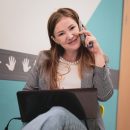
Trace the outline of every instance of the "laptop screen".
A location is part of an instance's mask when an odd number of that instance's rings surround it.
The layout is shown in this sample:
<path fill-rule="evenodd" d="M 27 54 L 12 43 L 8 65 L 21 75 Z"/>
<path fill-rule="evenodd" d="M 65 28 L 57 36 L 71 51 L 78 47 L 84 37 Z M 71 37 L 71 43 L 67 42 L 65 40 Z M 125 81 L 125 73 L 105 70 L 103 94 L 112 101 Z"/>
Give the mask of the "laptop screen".
<path fill-rule="evenodd" d="M 80 119 L 82 120 L 88 118 L 96 118 L 97 114 L 97 89 L 95 88 L 82 88 L 80 89 L 71 89 L 53 90 L 49 90 L 31 91 L 18 91 L 17 94 L 18 103 L 22 122 L 28 122 L 30 121 L 39 115 L 48 111 L 51 107 L 56 106 L 61 106 L 66 108 L 67 109 Z"/>

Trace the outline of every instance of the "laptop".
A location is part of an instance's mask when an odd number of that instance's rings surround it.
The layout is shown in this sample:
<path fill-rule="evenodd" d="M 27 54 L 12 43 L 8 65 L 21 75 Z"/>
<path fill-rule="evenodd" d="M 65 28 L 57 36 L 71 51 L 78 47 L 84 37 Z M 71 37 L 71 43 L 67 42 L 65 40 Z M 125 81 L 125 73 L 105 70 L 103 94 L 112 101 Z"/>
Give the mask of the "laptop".
<path fill-rule="evenodd" d="M 83 120 L 88 118 L 91 119 L 95 119 L 97 116 L 97 89 L 95 88 L 82 88 L 78 89 L 71 89 L 49 90 L 31 91 L 18 91 L 17 94 L 18 104 L 20 112 L 20 114 L 22 122 L 28 122 L 30 121 L 39 115 L 44 113 L 48 111 L 51 107 L 56 106 L 61 106 L 66 108 L 67 109 L 80 119 Z"/>

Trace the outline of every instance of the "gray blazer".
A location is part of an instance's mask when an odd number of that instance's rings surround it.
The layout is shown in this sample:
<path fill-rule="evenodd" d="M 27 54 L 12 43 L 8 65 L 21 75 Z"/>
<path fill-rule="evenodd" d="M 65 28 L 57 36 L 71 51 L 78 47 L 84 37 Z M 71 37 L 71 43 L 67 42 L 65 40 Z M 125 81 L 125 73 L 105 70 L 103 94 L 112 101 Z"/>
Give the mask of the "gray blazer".
<path fill-rule="evenodd" d="M 97 87 L 97 96 L 99 101 L 105 101 L 109 99 L 112 96 L 113 92 L 113 88 L 112 81 L 111 81 L 109 68 L 106 66 L 102 68 L 94 66 L 96 67 L 92 70 L 88 70 L 87 67 L 85 71 L 84 70 L 83 79 L 81 81 L 81 88 L 90 88 L 94 86 L 96 89 Z M 43 73 L 41 76 L 39 69 L 40 71 L 41 67 L 41 64 L 49 57 L 46 55 L 46 51 L 41 51 L 38 57 L 37 58 L 35 66 L 34 66 L 30 72 L 28 79 L 25 86 L 23 90 L 44 90 L 49 89 L 49 75 Z M 99 111 L 98 109 L 97 117 L 98 115 L 97 121 L 99 126 L 101 130 L 105 130 L 103 124 Z M 42 71 L 44 72 L 44 70 Z"/>

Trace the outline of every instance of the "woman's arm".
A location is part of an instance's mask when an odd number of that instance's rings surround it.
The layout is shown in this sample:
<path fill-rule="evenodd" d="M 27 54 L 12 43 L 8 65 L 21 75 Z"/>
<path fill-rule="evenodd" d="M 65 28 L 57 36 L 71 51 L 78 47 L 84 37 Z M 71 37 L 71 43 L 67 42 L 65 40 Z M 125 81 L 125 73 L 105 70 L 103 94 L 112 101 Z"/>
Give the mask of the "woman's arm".
<path fill-rule="evenodd" d="M 112 81 L 110 77 L 110 72 L 108 67 L 106 66 L 102 67 L 95 67 L 94 72 L 94 78 L 93 76 L 94 80 L 93 78 L 94 87 L 96 87 L 98 92 L 98 99 L 101 101 L 105 101 L 109 99 L 113 94 L 113 86 Z"/>
<path fill-rule="evenodd" d="M 107 100 L 112 96 L 113 92 L 113 88 L 112 81 L 110 77 L 110 73 L 109 69 L 106 64 L 107 60 L 107 59 L 102 50 L 96 38 L 92 33 L 87 31 L 88 30 L 83 30 L 79 33 L 81 34 L 85 34 L 86 37 L 85 42 L 86 48 L 90 43 L 91 41 L 92 43 L 93 44 L 91 48 L 88 48 L 90 52 L 91 51 L 94 55 L 95 59 L 95 66 L 94 70 L 93 74 L 94 72 L 93 82 L 95 87 L 97 88 L 98 92 L 98 99 L 101 101 L 105 101 Z"/>

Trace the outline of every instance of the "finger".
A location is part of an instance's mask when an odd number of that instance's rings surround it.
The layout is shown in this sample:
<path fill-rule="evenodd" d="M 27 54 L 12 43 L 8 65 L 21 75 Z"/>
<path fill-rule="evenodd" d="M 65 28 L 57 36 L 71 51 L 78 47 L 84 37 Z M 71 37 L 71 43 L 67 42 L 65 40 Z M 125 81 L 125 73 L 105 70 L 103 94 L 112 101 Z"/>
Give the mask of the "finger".
<path fill-rule="evenodd" d="M 6 65 L 9 69 L 9 64 L 7 64 Z"/>
<path fill-rule="evenodd" d="M 16 63 L 16 59 L 14 59 L 14 63 Z"/>
<path fill-rule="evenodd" d="M 91 32 L 85 30 L 81 30 L 83 31 L 78 32 L 79 35 L 84 34 L 87 36 L 93 36 Z"/>

